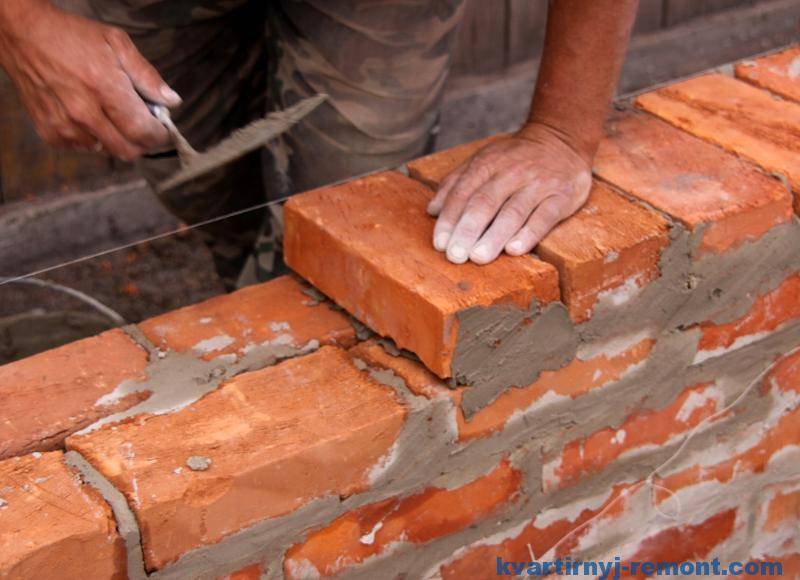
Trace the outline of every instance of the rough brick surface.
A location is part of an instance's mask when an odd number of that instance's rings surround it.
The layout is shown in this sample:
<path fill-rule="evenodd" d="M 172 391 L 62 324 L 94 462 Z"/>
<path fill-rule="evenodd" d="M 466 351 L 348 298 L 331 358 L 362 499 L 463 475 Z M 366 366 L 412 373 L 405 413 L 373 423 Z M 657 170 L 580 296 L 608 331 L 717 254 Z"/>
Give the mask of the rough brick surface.
<path fill-rule="evenodd" d="M 646 114 L 627 112 L 613 114 L 606 126 L 606 138 L 601 142 L 595 161 L 595 170 L 599 176 L 666 213 L 691 230 L 705 223 L 700 249 L 720 253 L 745 241 L 758 239 L 775 225 L 789 221 L 792 215 L 792 196 L 780 182 L 765 175 L 754 166 L 707 143 Z"/>
<path fill-rule="evenodd" d="M 97 404 L 100 399 L 113 391 L 121 382 L 145 379 L 147 353 L 132 341 L 122 330 L 115 330 L 82 340 L 0 367 L 0 459 L 38 450 L 51 450 L 59 447 L 67 436 L 102 417 L 132 406 L 148 394 L 139 393 L 126 397 L 112 405 Z"/>
<path fill-rule="evenodd" d="M 290 276 L 284 276 L 269 282 L 248 287 L 231 294 L 221 296 L 150 319 L 138 325 L 146 337 L 157 347 L 178 352 L 194 351 L 207 360 L 226 354 L 243 355 L 259 345 L 275 345 L 302 348 L 313 342 L 348 346 L 355 341 L 354 329 L 345 316 L 332 310 L 309 294 L 306 287 Z"/>
<path fill-rule="evenodd" d="M 378 333 L 390 337 L 401 347 L 415 352 L 428 367 L 441 377 L 451 376 L 451 363 L 458 336 L 458 313 L 471 307 L 509 304 L 527 310 L 534 299 L 544 304 L 559 298 L 557 274 L 553 267 L 529 256 L 514 258 L 504 256 L 487 266 L 452 264 L 431 245 L 434 220 L 426 214 L 425 208 L 432 192 L 421 184 L 397 173 L 386 172 L 337 186 L 322 188 L 292 198 L 285 206 L 285 252 L 287 263 L 296 271 Z"/>
<path fill-rule="evenodd" d="M 519 490 L 522 474 L 504 461 L 491 472 L 455 489 L 431 488 L 405 498 L 394 498 L 360 508 L 337 519 L 329 526 L 310 535 L 304 543 L 293 547 L 287 552 L 284 564 L 286 577 L 301 580 L 310 576 L 333 576 L 368 559 L 390 552 L 402 544 L 423 544 L 461 530 L 482 520 L 513 499 Z"/>
<path fill-rule="evenodd" d="M 735 74 L 738 78 L 794 101 L 800 101 L 800 46 L 795 46 L 786 50 L 764 57 L 753 60 L 743 61 L 735 66 Z"/>
<path fill-rule="evenodd" d="M 190 407 L 170 415 L 138 417 L 132 421 L 69 439 L 68 446 L 80 452 L 126 495 L 140 522 L 148 568 L 160 568 L 194 547 L 212 543 L 257 521 L 286 514 L 317 498 L 331 494 L 345 496 L 366 489 L 386 459 L 404 423 L 406 412 L 392 390 L 357 370 L 348 354 L 336 347 L 325 347 L 312 354 L 239 376 Z M 192 457 L 207 459 L 205 471 L 191 469 Z"/>
<path fill-rule="evenodd" d="M 614 290 L 620 295 L 630 291 L 631 286 L 641 287 L 659 276 L 659 261 L 661 250 L 668 244 L 668 224 L 662 217 L 625 199 L 602 184 L 595 182 L 585 206 L 574 215 L 560 224 L 538 245 L 537 252 L 542 259 L 555 265 L 559 272 L 562 298 L 575 322 L 583 322 L 589 318 L 599 296 L 607 295 L 613 300 Z"/>
<path fill-rule="evenodd" d="M 427 156 L 410 161 L 406 164 L 409 176 L 422 182 L 433 189 L 437 189 L 443 179 L 456 168 L 468 160 L 482 148 L 491 143 L 505 137 L 505 135 L 498 135 L 464 144 L 431 154 Z"/>
<path fill-rule="evenodd" d="M 718 74 L 711 74 L 680 82 L 637 97 L 637 105 L 687 131 L 757 163 L 768 171 L 785 175 L 795 191 L 800 191 L 800 166 L 797 162 L 800 145 L 798 130 L 800 126 L 800 104 L 780 99 L 767 92 L 733 78 Z"/>
<path fill-rule="evenodd" d="M 756 298 L 750 310 L 741 318 L 725 324 L 715 324 L 708 322 L 700 324 L 701 336 L 698 347 L 696 363 L 723 354 L 752 343 L 787 324 L 800 318 L 800 274 L 795 274 L 787 279 L 774 290 Z"/>
<path fill-rule="evenodd" d="M 118 534 L 109 508 L 95 491 L 82 483 L 76 474 L 64 464 L 61 451 L 23 456 L 0 461 L 0 577 L 15 580 L 57 578 L 66 580 L 101 579 L 121 580 L 126 577 L 126 556 L 124 544 Z"/>

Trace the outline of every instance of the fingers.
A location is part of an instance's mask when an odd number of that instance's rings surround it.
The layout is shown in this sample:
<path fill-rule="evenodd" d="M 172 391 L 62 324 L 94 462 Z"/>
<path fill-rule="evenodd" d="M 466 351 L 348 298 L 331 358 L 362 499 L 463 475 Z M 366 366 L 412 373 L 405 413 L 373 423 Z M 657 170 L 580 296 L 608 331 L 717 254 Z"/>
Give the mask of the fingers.
<path fill-rule="evenodd" d="M 102 95 L 102 107 L 105 114 L 124 138 L 134 145 L 145 151 L 156 150 L 170 141 L 169 133 L 162 123 L 153 116 L 143 101 L 135 91 L 133 86 L 126 74 L 120 72 L 114 81 L 108 84 L 104 89 Z"/>
<path fill-rule="evenodd" d="M 568 196 L 558 196 L 554 195 L 543 200 L 533 212 L 525 224 L 510 240 L 505 246 L 505 250 L 509 255 L 518 256 L 530 252 L 550 231 L 560 221 L 570 214 L 566 207 L 572 202 Z"/>
<path fill-rule="evenodd" d="M 493 173 L 491 166 L 487 161 L 476 157 L 466 166 L 450 189 L 445 194 L 445 199 L 434 229 L 434 247 L 440 251 L 445 251 L 449 246 L 452 233 L 460 219 L 466 206 L 475 190 L 489 180 Z M 462 261 L 466 259 L 468 251 L 467 249 Z"/>
<path fill-rule="evenodd" d="M 180 105 L 181 99 L 179 95 L 167 85 L 155 68 L 142 56 L 129 37 L 123 30 L 116 28 L 108 28 L 105 36 L 106 40 L 114 52 L 122 68 L 130 79 L 134 87 L 148 100 L 171 107 Z"/>
<path fill-rule="evenodd" d="M 469 163 L 465 163 L 450 173 L 441 183 L 434 198 L 429 203 L 427 209 L 430 216 L 438 216 L 441 211 L 447 196 L 462 175 Z"/>
<path fill-rule="evenodd" d="M 540 200 L 547 193 L 534 184 L 518 191 L 508 199 L 490 226 L 470 252 L 470 260 L 475 263 L 483 265 L 494 261 L 502 252 L 506 244 L 524 225 Z"/>
<path fill-rule="evenodd" d="M 144 150 L 130 141 L 116 128 L 95 99 L 87 98 L 79 99 L 73 98 L 63 104 L 71 120 L 84 131 L 93 135 L 103 146 L 106 151 L 112 155 L 125 161 L 132 161 L 143 154 Z"/>
<path fill-rule="evenodd" d="M 477 250 L 479 254 L 488 254 L 485 247 L 475 248 L 476 243 L 500 210 L 509 195 L 521 185 L 521 177 L 520 172 L 511 167 L 502 172 L 497 174 L 481 186 L 471 195 L 456 226 L 453 230 L 447 249 L 447 257 L 451 262 L 458 263 L 466 262 L 472 252 Z"/>

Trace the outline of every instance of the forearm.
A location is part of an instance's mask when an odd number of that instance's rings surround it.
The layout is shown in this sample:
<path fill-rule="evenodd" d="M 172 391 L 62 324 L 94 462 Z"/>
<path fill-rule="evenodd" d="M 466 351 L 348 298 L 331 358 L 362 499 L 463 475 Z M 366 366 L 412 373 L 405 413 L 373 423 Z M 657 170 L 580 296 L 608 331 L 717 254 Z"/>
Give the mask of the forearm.
<path fill-rule="evenodd" d="M 545 44 L 528 122 L 550 128 L 575 149 L 587 162 L 591 162 L 602 136 L 604 120 L 614 95 L 639 0 L 550 0 Z M 519 133 L 525 136 L 525 126 Z"/>

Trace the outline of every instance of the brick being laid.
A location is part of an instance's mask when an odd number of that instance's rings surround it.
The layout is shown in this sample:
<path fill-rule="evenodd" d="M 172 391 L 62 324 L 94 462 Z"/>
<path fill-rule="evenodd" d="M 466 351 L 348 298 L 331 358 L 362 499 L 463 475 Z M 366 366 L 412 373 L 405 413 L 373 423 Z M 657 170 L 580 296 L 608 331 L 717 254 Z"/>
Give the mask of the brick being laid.
<path fill-rule="evenodd" d="M 401 347 L 416 353 L 429 369 L 441 377 L 451 377 L 459 372 L 452 364 L 461 338 L 461 315 L 471 309 L 490 308 L 521 313 L 522 325 L 532 321 L 527 314 L 533 306 L 542 307 L 559 299 L 558 276 L 554 267 L 530 256 L 513 259 L 505 256 L 486 266 L 452 264 L 431 246 L 434 221 L 424 210 L 433 193 L 427 187 L 398 173 L 385 172 L 335 186 L 318 189 L 292 198 L 285 206 L 285 254 L 288 265 L 328 296 L 378 333 L 390 337 Z"/>

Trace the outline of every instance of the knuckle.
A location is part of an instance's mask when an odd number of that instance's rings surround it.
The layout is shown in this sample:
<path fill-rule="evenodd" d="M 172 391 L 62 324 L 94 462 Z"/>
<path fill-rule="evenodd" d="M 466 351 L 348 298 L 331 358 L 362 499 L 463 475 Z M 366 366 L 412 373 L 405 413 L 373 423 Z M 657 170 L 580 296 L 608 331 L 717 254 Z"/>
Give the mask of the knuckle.
<path fill-rule="evenodd" d="M 82 101 L 74 101 L 66 103 L 65 105 L 70 118 L 81 124 L 86 125 L 90 125 L 94 116 L 91 107 Z"/>
<path fill-rule="evenodd" d="M 484 210 L 495 205 L 497 201 L 496 197 L 489 193 L 484 191 L 482 191 L 473 195 L 470 201 L 470 206 L 477 209 Z"/>
<path fill-rule="evenodd" d="M 527 219 L 530 213 L 530 208 L 524 206 L 518 203 L 510 203 L 505 207 L 504 213 L 513 221 L 518 223 L 523 222 Z"/>
<path fill-rule="evenodd" d="M 130 38 L 125 31 L 118 27 L 109 27 L 106 31 L 106 36 L 109 41 L 116 43 L 120 45 L 126 45 L 130 43 Z"/>

